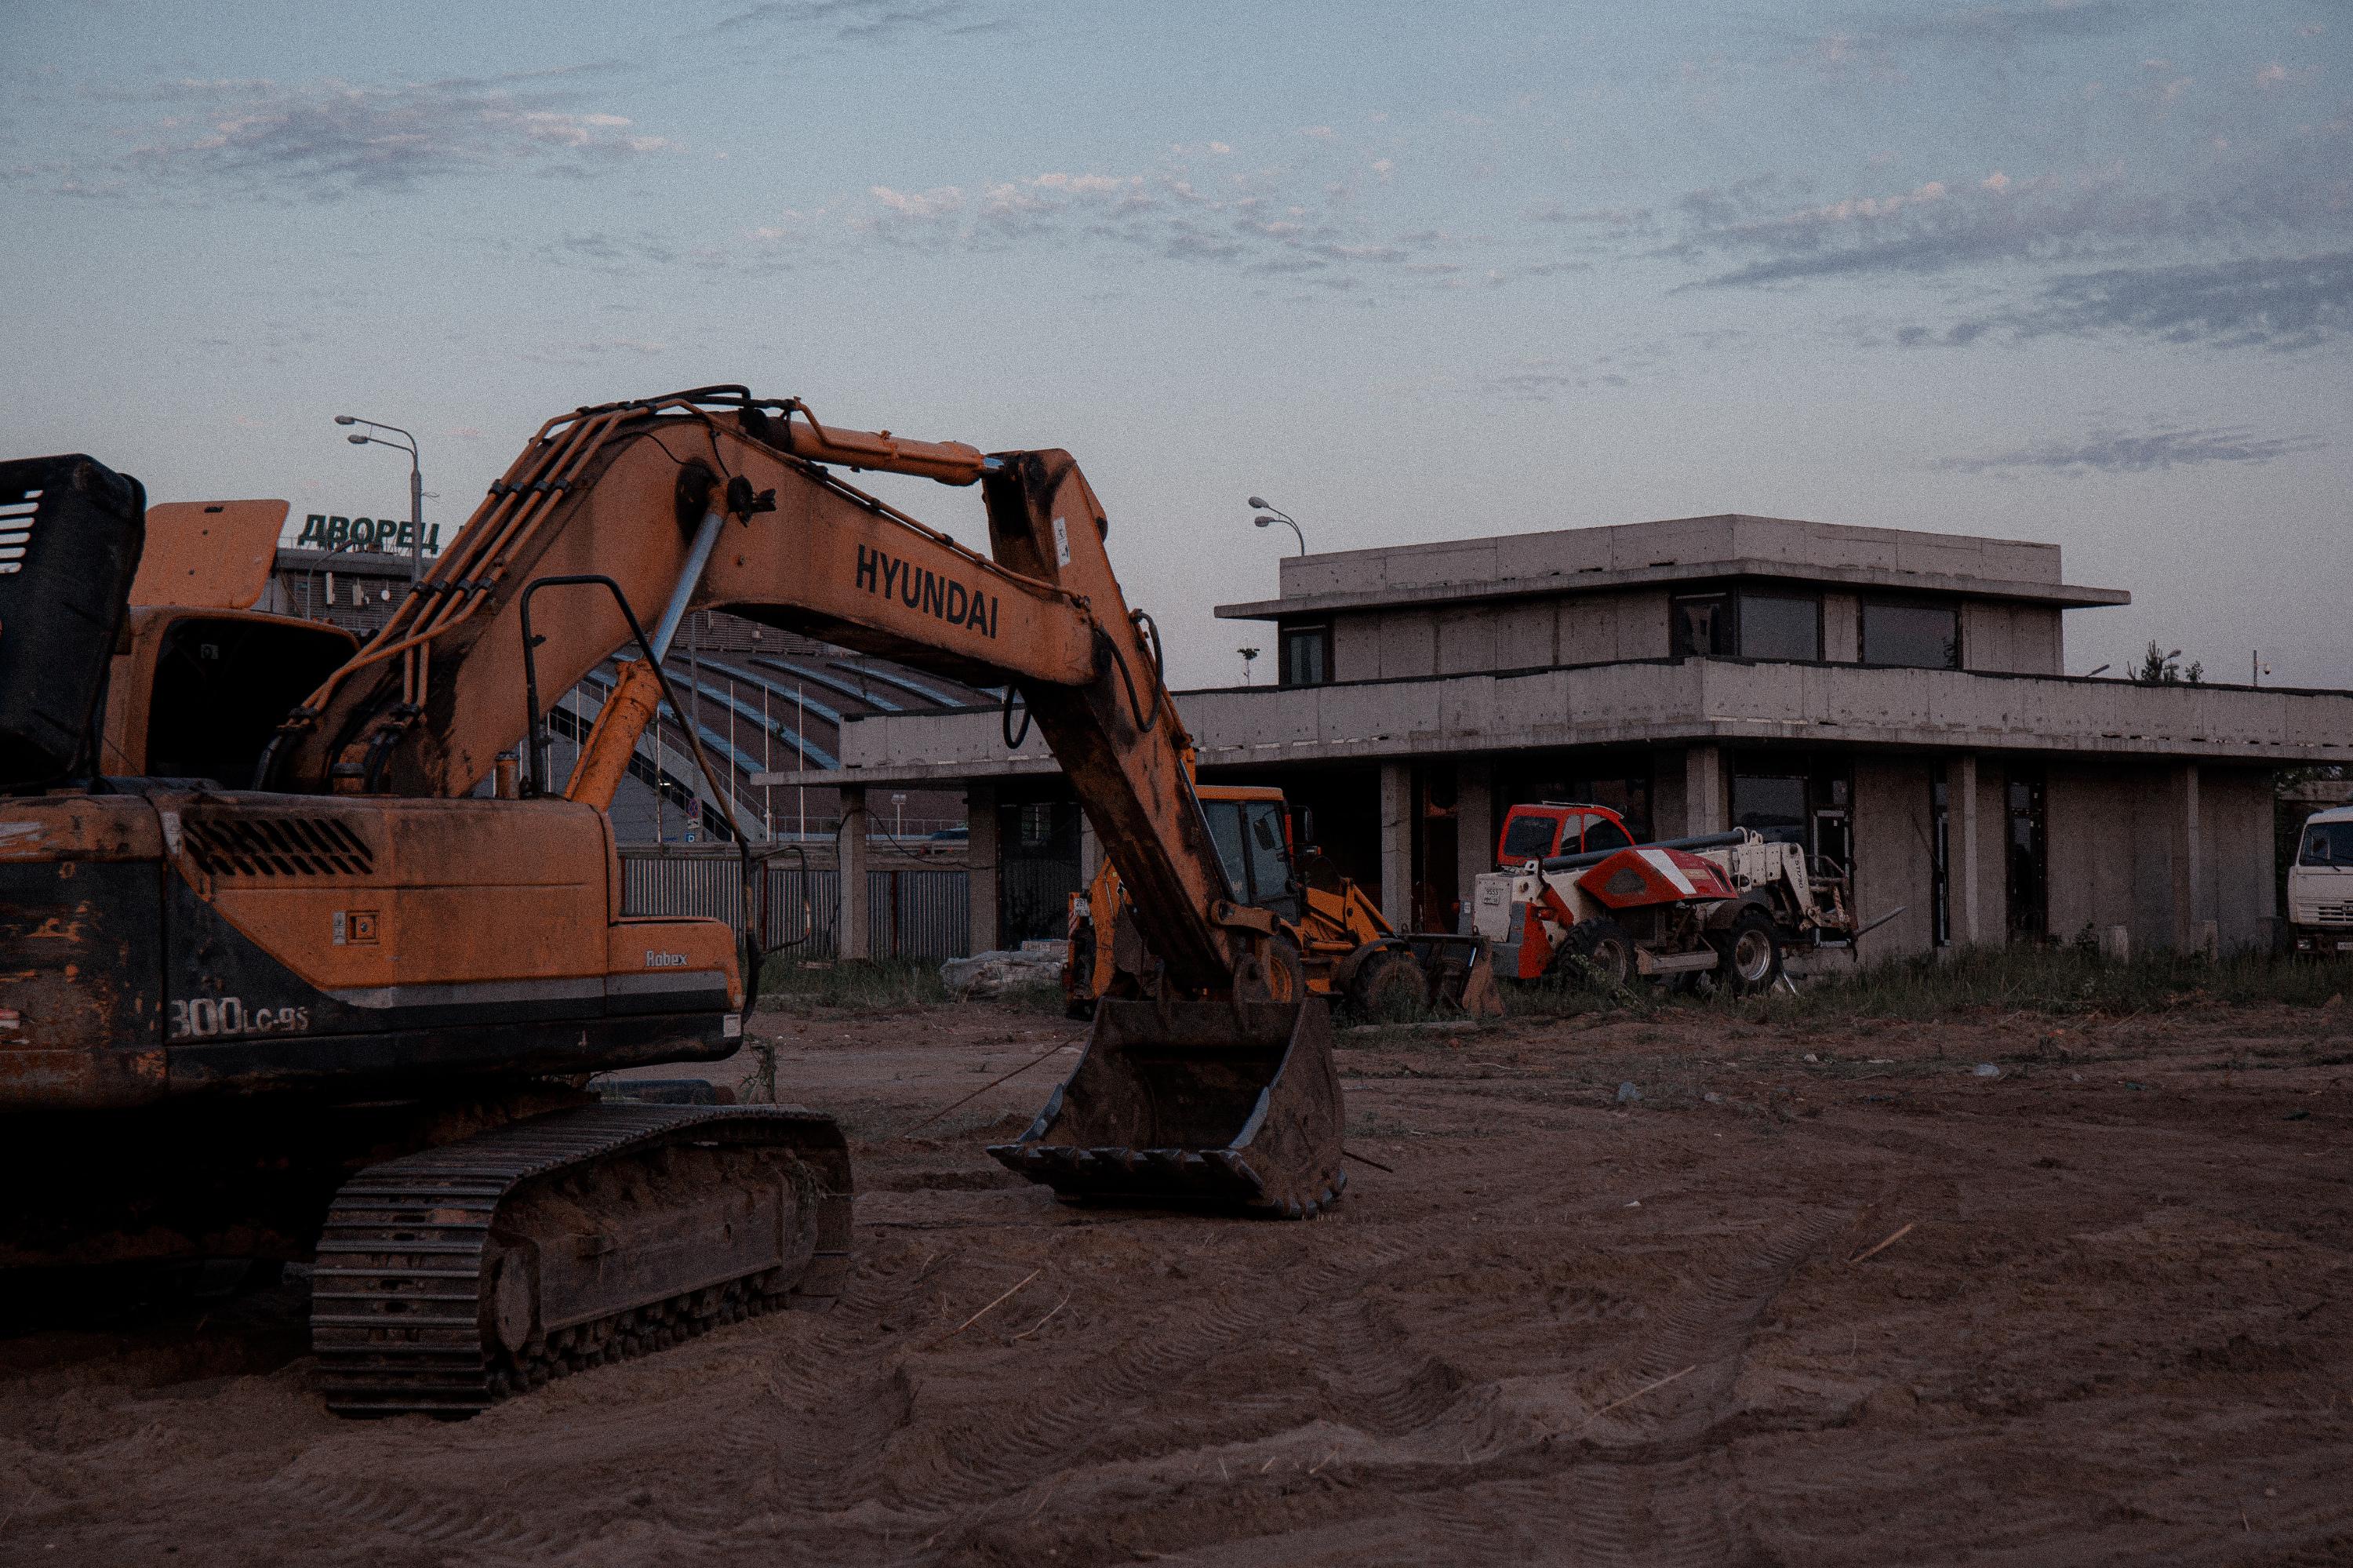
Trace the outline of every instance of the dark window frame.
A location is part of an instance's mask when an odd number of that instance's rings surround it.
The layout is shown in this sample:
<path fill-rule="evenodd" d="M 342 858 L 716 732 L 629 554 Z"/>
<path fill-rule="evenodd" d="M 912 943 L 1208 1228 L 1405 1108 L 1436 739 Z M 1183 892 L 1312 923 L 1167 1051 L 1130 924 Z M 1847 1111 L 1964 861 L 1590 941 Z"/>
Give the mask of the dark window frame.
<path fill-rule="evenodd" d="M 1801 585 L 1783 586 L 1774 581 L 1736 582 L 1671 593 L 1669 600 L 1669 648 L 1671 658 L 1706 657 L 1739 658 L 1769 662 L 1824 663 L 1827 638 L 1825 595 L 1820 589 Z M 1748 652 L 1745 646 L 1744 601 L 1755 599 L 1810 603 L 1813 611 L 1813 651 L 1810 656 L 1793 658 Z M 1721 646 L 1700 651 L 1688 645 L 1684 607 L 1715 600 L 1718 610 L 1712 641 Z"/>
<path fill-rule="evenodd" d="M 1669 654 L 1674 658 L 1732 656 L 1728 649 L 1738 644 L 1733 630 L 1734 603 L 1730 589 L 1717 588 L 1671 594 L 1669 601 Z M 1689 646 L 1684 614 L 1685 607 L 1710 600 L 1717 601 L 1719 619 L 1712 627 L 1713 641 L 1729 645 L 1725 649 L 1711 648 L 1703 650 Z"/>
<path fill-rule="evenodd" d="M 1951 797 L 1946 766 L 1942 762 L 1930 764 L 1931 859 L 1931 945 L 1938 949 L 1952 945 L 1951 911 L 1952 858 L 1951 853 Z"/>
<path fill-rule="evenodd" d="M 1856 663 L 1866 667 L 1965 670 L 1967 666 L 1961 601 L 1926 598 L 1881 595 L 1859 595 L 1856 623 Z M 1871 652 L 1869 624 L 1873 609 L 1896 610 L 1932 610 L 1950 614 L 1952 628 L 1947 662 L 1926 663 L 1873 659 Z"/>
<path fill-rule="evenodd" d="M 1819 590 L 1743 585 L 1734 590 L 1735 640 L 1739 657 L 1776 662 L 1822 663 L 1826 641 L 1824 595 Z M 1746 602 L 1755 598 L 1810 603 L 1813 613 L 1813 651 L 1810 655 L 1797 658 L 1753 653 L 1746 647 Z"/>
<path fill-rule="evenodd" d="M 2040 941 L 2049 935 L 2049 890 L 2047 784 L 2042 770 L 2021 768 L 2010 771 L 2004 784 L 2005 926 L 2010 941 Z"/>
<path fill-rule="evenodd" d="M 1277 637 L 1278 683 L 1281 687 L 1298 687 L 1329 684 L 1335 682 L 1333 624 L 1328 620 L 1279 624 Z M 1320 679 L 1294 681 L 1292 651 L 1294 641 L 1302 641 L 1314 640 L 1321 670 Z"/>

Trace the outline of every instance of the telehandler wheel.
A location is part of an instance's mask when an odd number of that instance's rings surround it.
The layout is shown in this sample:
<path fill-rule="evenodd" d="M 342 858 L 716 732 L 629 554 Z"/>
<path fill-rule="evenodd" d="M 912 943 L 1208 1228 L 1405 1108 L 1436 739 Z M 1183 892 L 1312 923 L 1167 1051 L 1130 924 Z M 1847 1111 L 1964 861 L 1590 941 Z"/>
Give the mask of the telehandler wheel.
<path fill-rule="evenodd" d="M 1570 928 L 1547 967 L 1547 976 L 1566 981 L 1580 980 L 1592 989 L 1605 992 L 1628 988 L 1635 975 L 1634 945 L 1624 928 L 1614 919 L 1602 915 L 1579 921 Z"/>
<path fill-rule="evenodd" d="M 1769 914 L 1752 906 L 1736 916 L 1721 938 L 1722 961 L 1718 971 L 1722 980 L 1738 995 L 1758 994 L 1768 990 L 1782 973 L 1783 955 L 1778 932 Z"/>
<path fill-rule="evenodd" d="M 1409 1018 L 1428 1008 L 1430 999 L 1430 987 L 1419 962 L 1409 949 L 1387 948 L 1366 957 L 1349 979 L 1345 1000 L 1351 1014 L 1368 1022 Z"/>

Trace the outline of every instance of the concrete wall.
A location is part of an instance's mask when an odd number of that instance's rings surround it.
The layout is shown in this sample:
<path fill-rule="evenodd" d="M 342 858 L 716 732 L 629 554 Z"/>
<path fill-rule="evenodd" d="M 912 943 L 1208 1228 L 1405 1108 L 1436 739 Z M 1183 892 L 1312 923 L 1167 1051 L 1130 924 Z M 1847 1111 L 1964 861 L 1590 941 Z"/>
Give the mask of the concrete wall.
<path fill-rule="evenodd" d="M 1855 662 L 1860 657 L 1860 597 L 1854 594 L 1830 592 L 1823 596 L 1822 629 L 1824 660 L 1833 662 Z"/>
<path fill-rule="evenodd" d="M 1231 766 L 1459 754 L 1582 746 L 1758 742 L 1922 747 L 1948 752 L 2136 755 L 2265 768 L 2353 760 L 2353 694 L 1983 675 L 1964 672 L 1746 663 L 1698 659 L 1369 683 L 1180 693 L 1177 706 L 1208 765 Z M 845 774 L 812 771 L 806 781 L 824 785 L 1059 772 L 1035 730 L 1018 757 L 1007 758 L 995 709 L 865 718 L 843 728 Z"/>
<path fill-rule="evenodd" d="M 1437 673 L 1437 616 L 1432 610 L 1409 610 L 1335 616 L 1333 623 L 1335 680 L 1346 682 L 1429 676 Z"/>
<path fill-rule="evenodd" d="M 1964 667 L 1969 671 L 2052 675 L 2063 673 L 2063 637 L 2061 611 L 2053 607 L 1985 601 L 1965 601 L 1962 608 L 1961 644 Z"/>
<path fill-rule="evenodd" d="M 1581 573 L 1627 570 L 1743 559 L 1799 566 L 2051 585 L 2061 583 L 2059 546 L 2045 544 L 1736 514 L 1715 515 L 1283 557 L 1279 567 L 1282 597 L 1571 578 Z"/>
<path fill-rule="evenodd" d="M 1927 950 L 1932 947 L 1933 822 L 1928 764 L 1918 758 L 1858 757 L 1853 764 L 1854 911 L 1865 925 L 1902 905 L 1905 911 L 1864 938 L 1861 955 L 1866 961 Z"/>
<path fill-rule="evenodd" d="M 2256 945 L 2265 938 L 2262 920 L 2274 913 L 2271 787 L 2267 770 L 2206 766 L 2197 769 L 2197 842 L 2188 842 L 2189 788 L 2183 766 L 2073 763 L 2050 767 L 2046 796 L 2050 874 L 2050 930 L 2055 939 L 2071 940 L 2088 922 L 2096 933 L 2114 924 L 2126 926 L 2134 951 L 2196 946 L 2202 924 L 2212 921 L 2222 950 Z"/>
<path fill-rule="evenodd" d="M 2203 841 L 2209 859 L 2203 881 L 2212 901 L 2210 917 L 2217 919 L 2222 949 L 2262 944 L 2269 938 L 2263 922 L 2278 914 L 2273 863 L 2274 854 L 2273 784 L 2269 770 L 2200 768 Z"/>
<path fill-rule="evenodd" d="M 1663 659 L 1671 653 L 1670 594 L 1663 588 L 1613 594 L 1597 594 L 1546 602 L 1541 609 L 1554 617 L 1557 663 L 1567 665 L 1601 663 L 1619 661 Z"/>

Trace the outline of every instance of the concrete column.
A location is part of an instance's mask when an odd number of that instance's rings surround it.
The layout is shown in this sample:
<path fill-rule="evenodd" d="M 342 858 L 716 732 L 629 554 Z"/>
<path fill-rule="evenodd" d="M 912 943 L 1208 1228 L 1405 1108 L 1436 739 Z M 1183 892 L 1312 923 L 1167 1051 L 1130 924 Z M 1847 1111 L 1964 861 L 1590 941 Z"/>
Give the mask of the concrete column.
<path fill-rule="evenodd" d="M 1457 762 L 1457 883 L 1465 932 L 1475 907 L 1475 879 L 1484 872 L 1492 869 L 1496 834 L 1491 764 L 1484 758 Z"/>
<path fill-rule="evenodd" d="M 870 958 L 867 887 L 869 817 L 865 787 L 849 786 L 839 789 L 840 821 L 836 842 L 838 877 L 837 929 L 838 957 L 846 960 Z"/>
<path fill-rule="evenodd" d="M 1413 819 L 1410 764 L 1385 761 L 1380 768 L 1379 790 L 1381 910 L 1392 927 L 1404 931 L 1410 924 Z"/>
<path fill-rule="evenodd" d="M 1684 752 L 1684 836 L 1694 836 L 1725 831 L 1727 820 L 1721 748 L 1712 745 L 1694 745 Z"/>
<path fill-rule="evenodd" d="M 1001 854 L 997 806 L 997 791 L 992 785 L 976 783 L 968 786 L 965 794 L 968 830 L 967 851 L 968 947 L 973 953 L 997 949 Z"/>
<path fill-rule="evenodd" d="M 1961 906 L 1957 922 L 1960 946 L 1977 946 L 1984 940 L 1978 872 L 1979 828 L 1978 758 L 1972 753 L 1958 757 L 1950 774 L 1951 789 L 1947 797 L 1954 809 L 1948 825 L 1957 851 L 1948 870 L 1961 890 Z"/>
<path fill-rule="evenodd" d="M 2182 950 L 2196 950 L 2207 946 L 2203 927 L 2208 918 L 2202 873 L 2202 808 L 2200 768 L 2194 762 L 2181 765 L 2179 789 L 2180 810 L 2176 863 L 2176 946 Z"/>

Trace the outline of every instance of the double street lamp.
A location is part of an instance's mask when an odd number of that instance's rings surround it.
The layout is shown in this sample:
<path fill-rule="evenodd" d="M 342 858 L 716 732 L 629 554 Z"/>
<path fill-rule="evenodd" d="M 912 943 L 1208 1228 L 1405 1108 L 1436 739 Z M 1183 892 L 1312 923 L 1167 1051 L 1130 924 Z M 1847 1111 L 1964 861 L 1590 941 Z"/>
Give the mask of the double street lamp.
<path fill-rule="evenodd" d="M 407 453 L 411 459 L 410 490 L 412 582 L 421 580 L 423 534 L 421 523 L 421 474 L 415 436 L 403 429 L 344 415 L 333 416 L 333 422 L 340 426 L 364 426 L 365 431 L 355 430 L 345 438 L 353 445 L 381 444 Z M 375 431 L 388 432 L 405 439 L 405 442 L 388 440 Z"/>
<path fill-rule="evenodd" d="M 1298 540 L 1298 553 L 1303 556 L 1305 553 L 1303 534 L 1295 521 L 1287 514 L 1271 506 L 1262 497 L 1253 496 L 1248 499 L 1248 504 L 1263 514 L 1253 518 L 1254 525 L 1262 529 L 1279 522 L 1290 527 Z"/>

